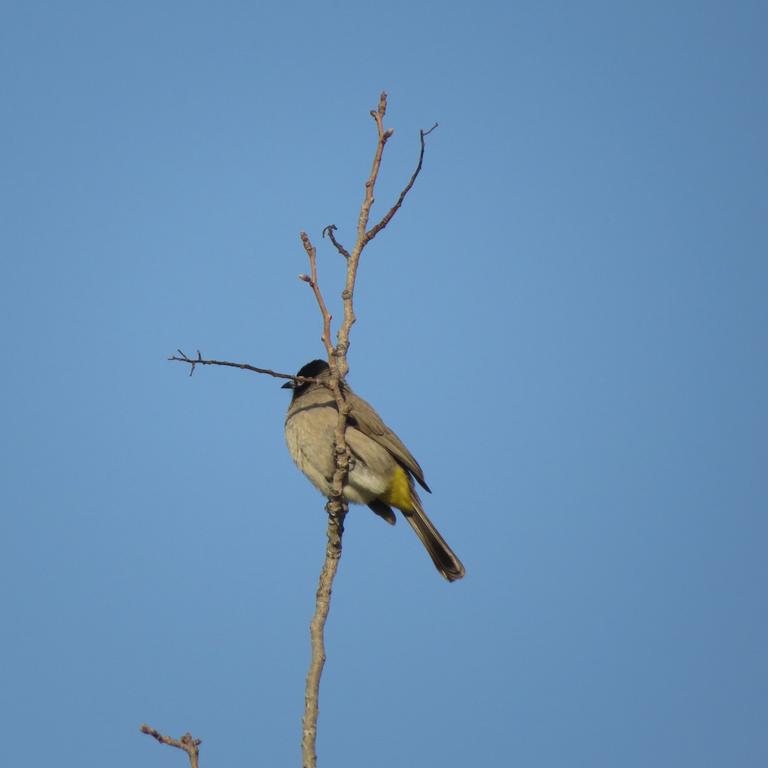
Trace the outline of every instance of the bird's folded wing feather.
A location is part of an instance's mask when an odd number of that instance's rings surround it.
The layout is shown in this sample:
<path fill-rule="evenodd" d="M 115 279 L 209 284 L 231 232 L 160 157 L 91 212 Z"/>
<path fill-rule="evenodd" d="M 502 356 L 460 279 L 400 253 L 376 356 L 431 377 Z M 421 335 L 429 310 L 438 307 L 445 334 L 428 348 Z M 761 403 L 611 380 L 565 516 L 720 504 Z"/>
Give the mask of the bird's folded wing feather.
<path fill-rule="evenodd" d="M 374 409 L 363 399 L 347 389 L 347 401 L 351 408 L 349 419 L 354 422 L 359 430 L 388 450 L 394 458 L 410 472 L 424 489 L 431 492 L 425 481 L 422 469 L 414 457 L 394 432 L 386 426 Z"/>

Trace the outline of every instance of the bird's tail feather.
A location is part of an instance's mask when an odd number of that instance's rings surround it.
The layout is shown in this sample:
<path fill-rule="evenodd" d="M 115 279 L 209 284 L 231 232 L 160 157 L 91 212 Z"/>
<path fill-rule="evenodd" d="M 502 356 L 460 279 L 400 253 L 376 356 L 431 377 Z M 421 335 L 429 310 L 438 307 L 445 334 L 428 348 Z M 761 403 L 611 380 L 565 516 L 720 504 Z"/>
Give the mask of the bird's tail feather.
<path fill-rule="evenodd" d="M 454 581 L 462 578 L 465 574 L 464 566 L 432 523 L 424 511 L 417 497 L 413 501 L 413 511 L 408 513 L 404 512 L 405 517 L 421 541 L 434 563 L 438 571 L 449 581 Z"/>

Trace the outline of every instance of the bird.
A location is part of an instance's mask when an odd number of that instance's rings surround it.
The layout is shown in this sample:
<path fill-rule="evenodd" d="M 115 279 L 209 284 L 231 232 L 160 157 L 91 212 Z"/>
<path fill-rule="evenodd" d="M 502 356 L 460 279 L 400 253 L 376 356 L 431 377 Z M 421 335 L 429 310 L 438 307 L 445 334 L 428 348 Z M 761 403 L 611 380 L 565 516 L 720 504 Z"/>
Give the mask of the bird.
<path fill-rule="evenodd" d="M 349 409 L 346 423 L 345 440 L 351 456 L 350 466 L 343 490 L 343 498 L 350 503 L 365 505 L 392 526 L 397 522 L 392 508 L 398 509 L 412 527 L 441 575 L 450 582 L 460 579 L 465 575 L 465 568 L 425 513 L 413 480 L 431 494 L 419 464 L 401 440 L 383 421 L 375 409 L 344 382 L 340 385 Z M 331 375 L 328 363 L 323 360 L 313 360 L 298 370 L 297 377 L 308 377 L 315 381 L 290 381 L 281 386 L 293 391 L 285 422 L 285 438 L 292 459 L 307 478 L 323 495 L 330 496 L 332 480 L 336 466 L 334 451 L 338 412 L 335 396 L 327 385 Z"/>

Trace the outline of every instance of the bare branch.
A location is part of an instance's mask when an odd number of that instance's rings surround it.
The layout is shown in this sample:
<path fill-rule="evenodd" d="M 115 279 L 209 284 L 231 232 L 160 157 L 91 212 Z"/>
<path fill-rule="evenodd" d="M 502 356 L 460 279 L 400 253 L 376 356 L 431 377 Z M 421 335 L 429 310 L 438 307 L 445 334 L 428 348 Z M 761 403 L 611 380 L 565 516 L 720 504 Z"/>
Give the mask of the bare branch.
<path fill-rule="evenodd" d="M 323 330 L 321 338 L 328 357 L 330 377 L 322 382 L 333 392 L 338 412 L 334 441 L 335 467 L 326 509 L 328 513 L 327 544 L 324 564 L 319 579 L 315 610 L 310 627 L 312 656 L 306 682 L 302 745 L 303 768 L 316 768 L 316 740 L 320 681 L 325 661 L 324 631 L 329 611 L 332 588 L 342 551 L 342 541 L 348 504 L 343 495 L 343 489 L 349 472 L 351 459 L 345 438 L 349 406 L 346 402 L 344 382 L 349 368 L 347 360 L 351 328 L 356 320 L 353 301 L 358 266 L 363 249 L 389 222 L 400 207 L 421 171 L 425 149 L 425 138 L 437 125 L 426 131 L 420 131 L 420 153 L 417 167 L 396 202 L 379 223 L 368 229 L 371 210 L 374 203 L 374 192 L 385 146 L 394 131 L 383 125 L 387 107 L 387 94 L 382 92 L 376 109 L 370 112 L 375 122 L 378 136 L 370 173 L 365 183 L 365 190 L 359 213 L 354 247 L 349 252 L 335 237 L 336 225 L 329 225 L 323 231 L 323 237 L 327 234 L 335 248 L 348 261 L 343 294 L 343 319 L 336 336 L 336 346 L 332 344 L 331 327 L 332 320 L 318 283 L 316 250 L 305 232 L 301 232 L 301 241 L 309 259 L 310 273 L 298 276 L 312 288 L 322 319 Z M 318 379 L 281 373 L 243 363 L 203 359 L 199 349 L 196 357 L 191 358 L 178 349 L 178 355 L 167 359 L 189 364 L 191 376 L 197 365 L 214 365 L 238 368 L 300 383 L 314 381 Z M 144 724 L 140 729 L 162 743 L 186 750 L 193 768 L 197 768 L 199 741 L 186 734 L 178 740 L 164 736 Z"/>
<path fill-rule="evenodd" d="M 344 515 L 335 514 L 329 511 L 326 554 L 317 589 L 315 612 L 310 624 L 310 631 L 312 655 L 306 681 L 305 702 L 305 712 L 303 722 L 302 747 L 303 768 L 315 768 L 317 759 L 316 752 L 316 744 L 319 692 L 320 681 L 326 659 L 324 640 L 324 630 L 329 611 L 332 588 L 342 551 L 342 539 L 344 527 Z"/>
<path fill-rule="evenodd" d="M 190 365 L 190 377 L 198 365 L 213 365 L 231 367 L 237 368 L 271 376 L 276 378 L 287 379 L 299 383 L 316 381 L 316 379 L 309 377 L 305 377 L 282 373 L 267 369 L 256 367 L 249 364 L 224 361 L 203 359 L 199 350 L 197 350 L 197 358 L 189 358 L 182 350 L 176 349 L 180 356 L 173 356 L 166 358 L 170 361 L 184 362 Z"/>
<path fill-rule="evenodd" d="M 374 189 L 385 144 L 393 132 L 383 128 L 383 118 L 386 112 L 387 94 L 382 92 L 377 110 L 370 112 L 376 121 L 378 137 L 372 169 L 365 186 L 365 193 L 358 220 L 357 240 L 351 254 L 341 249 L 333 236 L 333 229 L 326 228 L 333 243 L 347 260 L 347 273 L 342 297 L 344 305 L 344 319 L 337 335 L 337 343 L 335 349 L 330 343 L 330 317 L 317 287 L 316 254 L 307 236 L 302 232 L 302 240 L 310 260 L 311 276 L 309 281 L 314 290 L 323 318 L 323 337 L 327 352 L 331 376 L 329 383 L 337 404 L 338 418 L 334 437 L 336 462 L 327 509 L 329 516 L 326 555 L 319 581 L 315 612 L 310 627 L 312 656 L 306 682 L 302 745 L 303 768 L 316 768 L 316 741 L 320 679 L 325 661 L 324 630 L 330 606 L 331 591 L 342 549 L 343 523 L 349 506 L 343 496 L 343 487 L 348 474 L 350 457 L 345 438 L 346 425 L 349 408 L 344 398 L 343 383 L 348 370 L 347 356 L 350 329 L 354 322 L 353 297 L 357 270 L 361 254 L 366 242 L 366 229 L 374 196 Z"/>
<path fill-rule="evenodd" d="M 164 735 L 146 724 L 140 725 L 140 731 L 153 737 L 160 743 L 175 747 L 186 752 L 188 756 L 191 768 L 198 768 L 199 752 L 199 745 L 203 742 L 199 739 L 195 739 L 188 731 L 179 739 L 175 739 Z"/>
<path fill-rule="evenodd" d="M 301 232 L 300 235 L 303 245 L 308 256 L 310 265 L 310 276 L 300 274 L 300 278 L 309 284 L 313 291 L 323 319 L 323 332 L 321 339 L 325 347 L 329 360 L 329 366 L 334 357 L 334 351 L 331 339 L 331 323 L 332 317 L 328 311 L 318 284 L 316 260 L 316 250 L 305 232 Z"/>
<path fill-rule="evenodd" d="M 332 224 L 325 227 L 322 232 L 323 239 L 327 233 L 331 241 L 341 255 L 346 259 L 350 258 L 349 252 L 337 241 L 334 235 L 334 232 L 337 228 L 335 224 Z"/>
<path fill-rule="evenodd" d="M 349 454 L 345 439 L 346 420 L 349 409 L 345 402 L 338 370 L 339 354 L 345 362 L 344 353 L 333 347 L 331 340 L 331 319 L 318 284 L 316 258 L 316 251 L 307 234 L 302 231 L 301 238 L 310 263 L 310 276 L 300 276 L 312 287 L 323 321 L 322 340 L 326 349 L 331 375 L 329 385 L 334 395 L 339 415 L 334 440 L 336 465 L 326 508 L 328 513 L 327 544 L 325 558 L 318 585 L 315 611 L 310 625 L 311 659 L 306 681 L 302 739 L 302 759 L 304 768 L 317 768 L 316 743 L 320 681 L 325 661 L 324 630 L 329 610 L 332 587 L 341 555 L 344 520 L 349 507 L 343 496 L 343 488 L 349 465 Z"/>
<path fill-rule="evenodd" d="M 353 303 L 353 297 L 359 260 L 363 249 L 368 241 L 366 233 L 371 208 L 374 201 L 374 190 L 385 145 L 393 133 L 392 129 L 384 129 L 383 120 L 386 113 L 387 103 L 387 93 L 381 92 L 378 108 L 370 113 L 376 123 L 378 138 L 371 170 L 365 185 L 365 192 L 358 219 L 356 242 L 348 260 L 345 286 L 342 295 L 344 310 L 344 319 L 337 335 L 336 349 L 340 380 L 344 379 L 348 371 L 346 356 L 349 346 L 349 336 L 351 327 L 356 320 Z"/>
<path fill-rule="evenodd" d="M 370 229 L 366 235 L 366 243 L 373 239 L 379 231 L 386 227 L 389 222 L 401 206 L 407 194 L 413 186 L 415 181 L 421 170 L 425 151 L 425 137 L 439 126 L 436 122 L 428 131 L 420 130 L 420 152 L 417 166 L 408 183 L 401 193 L 396 203 L 387 213 L 380 222 Z"/>

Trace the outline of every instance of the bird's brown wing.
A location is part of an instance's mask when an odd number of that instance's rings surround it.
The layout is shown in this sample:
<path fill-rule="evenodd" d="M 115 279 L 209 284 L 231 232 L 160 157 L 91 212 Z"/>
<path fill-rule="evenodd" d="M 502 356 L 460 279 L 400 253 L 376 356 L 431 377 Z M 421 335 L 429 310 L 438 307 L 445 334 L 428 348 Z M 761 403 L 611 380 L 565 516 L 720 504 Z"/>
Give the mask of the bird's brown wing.
<path fill-rule="evenodd" d="M 370 404 L 347 388 L 345 393 L 347 401 L 350 406 L 349 420 L 364 434 L 372 439 L 383 447 L 405 468 L 410 472 L 424 489 L 431 492 L 425 481 L 423 472 L 417 461 L 399 438 L 384 422 Z"/>

